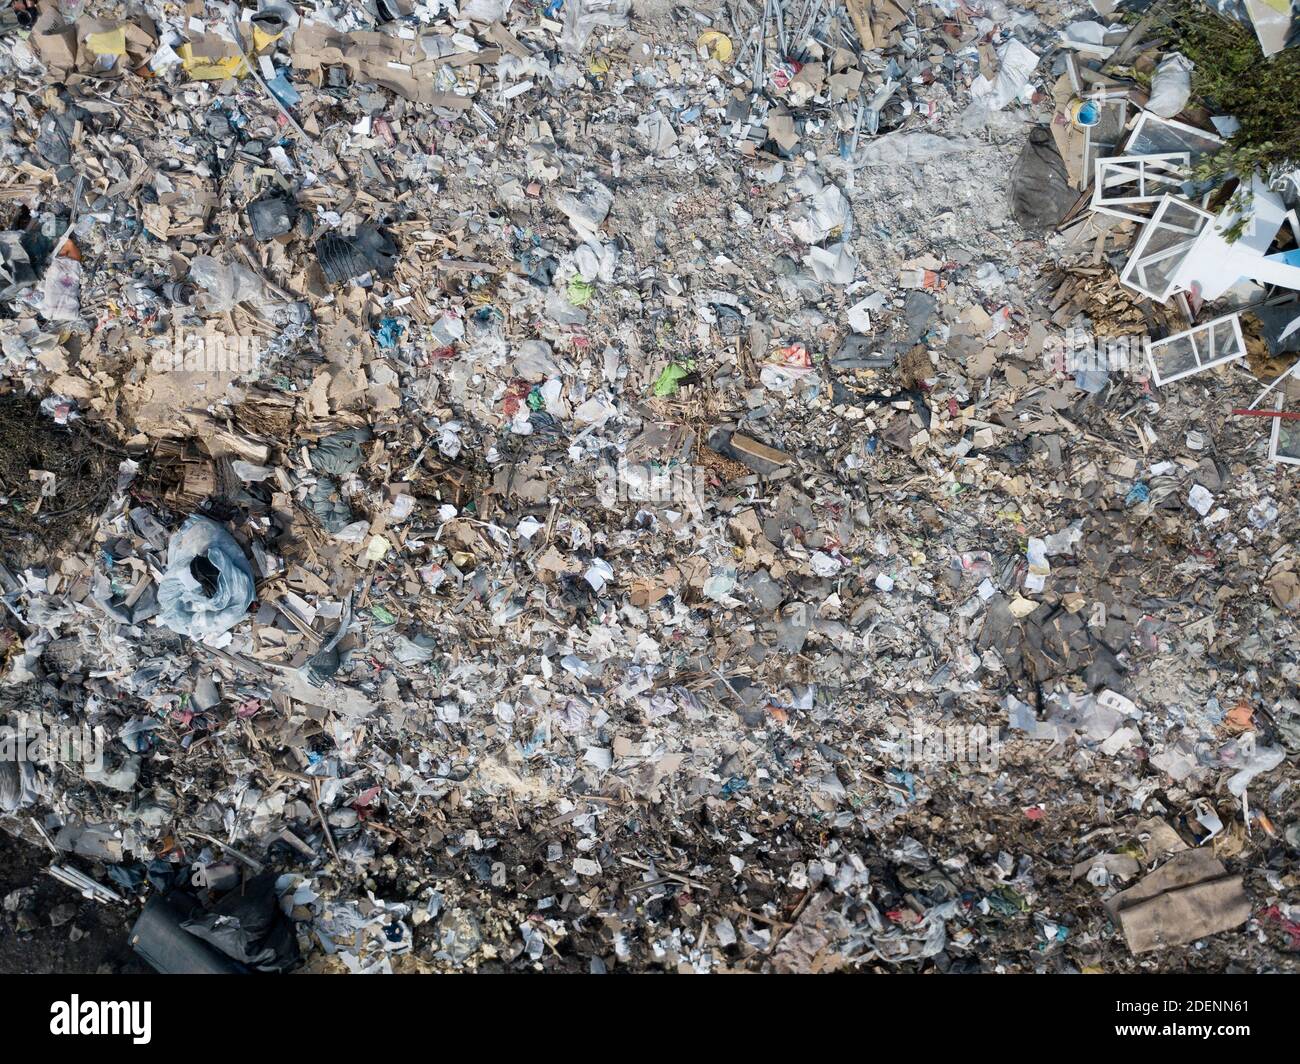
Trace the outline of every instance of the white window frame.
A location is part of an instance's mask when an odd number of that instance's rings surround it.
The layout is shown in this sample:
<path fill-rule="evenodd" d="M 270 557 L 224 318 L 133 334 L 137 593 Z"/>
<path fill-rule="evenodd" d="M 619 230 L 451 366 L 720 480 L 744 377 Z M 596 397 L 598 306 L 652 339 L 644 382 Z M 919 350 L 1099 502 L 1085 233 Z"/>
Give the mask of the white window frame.
<path fill-rule="evenodd" d="M 1202 129 L 1169 119 L 1162 118 L 1148 111 L 1142 110 L 1125 145 L 1125 152 L 1134 153 L 1133 144 L 1145 130 L 1148 123 L 1161 126 L 1192 135 L 1199 139 L 1209 141 L 1221 147 L 1225 140 L 1215 134 Z M 1188 152 L 1198 158 L 1209 153 L 1208 149 L 1193 151 Z"/>
<path fill-rule="evenodd" d="M 1139 156 L 1121 156 L 1101 158 L 1096 161 L 1091 207 L 1092 211 L 1121 218 L 1145 222 L 1150 214 L 1134 208 L 1158 203 L 1165 194 L 1181 194 L 1181 186 L 1190 179 L 1190 154 L 1185 152 Z M 1128 190 L 1135 181 L 1137 185 L 1137 194 L 1108 194 L 1106 190 L 1120 186 Z"/>
<path fill-rule="evenodd" d="M 1146 346 L 1147 361 L 1156 386 L 1163 386 L 1183 378 L 1244 357 L 1246 352 L 1239 314 L 1233 313 L 1173 334 L 1161 340 L 1148 342 Z M 1162 378 L 1157 364 L 1156 350 L 1184 339 L 1190 340 L 1197 366 Z M 1213 345 L 1216 328 L 1230 322 L 1235 340 L 1235 350 L 1225 355 L 1218 353 Z M 1207 359 L 1202 360 L 1202 350 L 1197 337 L 1201 332 L 1205 334 L 1204 343 L 1208 344 Z"/>
<path fill-rule="evenodd" d="M 1120 277 L 1121 283 L 1161 304 L 1165 303 L 1174 292 L 1182 290 L 1174 280 L 1162 291 L 1155 291 L 1134 280 L 1134 275 L 1139 267 L 1175 256 L 1186 257 L 1205 228 L 1215 222 L 1215 216 L 1184 199 L 1166 194 L 1161 199 L 1150 219 L 1140 232 L 1132 253 L 1124 267 Z M 1153 236 L 1162 229 L 1186 233 L 1186 240 L 1159 252 L 1153 257 L 1144 257 L 1146 248 Z M 1180 209 L 1189 210 L 1203 220 L 1203 224 L 1193 232 L 1168 223 L 1164 219 L 1174 204 Z M 1171 275 L 1178 273 L 1176 269 L 1170 271 Z"/>
<path fill-rule="evenodd" d="M 1295 457 L 1278 453 L 1278 448 L 1282 426 L 1284 419 L 1279 417 L 1269 419 L 1273 422 L 1270 434 L 1269 451 L 1269 461 L 1295 465 L 1300 465 L 1300 456 Z M 1274 410 L 1280 412 L 1286 410 L 1287 404 L 1285 395 L 1279 393 L 1274 400 Z"/>
<path fill-rule="evenodd" d="M 1094 144 L 1093 136 L 1095 127 L 1100 124 L 1100 120 L 1093 126 L 1084 127 L 1085 140 L 1084 151 L 1084 167 L 1083 172 L 1085 176 L 1092 173 L 1101 149 L 1110 152 L 1120 151 L 1123 140 L 1123 131 L 1129 120 L 1129 97 L 1127 91 L 1111 91 L 1099 90 L 1083 98 L 1096 104 L 1100 110 L 1109 107 L 1117 107 L 1121 109 L 1119 124 L 1120 138 L 1115 144 L 1101 145 Z"/>

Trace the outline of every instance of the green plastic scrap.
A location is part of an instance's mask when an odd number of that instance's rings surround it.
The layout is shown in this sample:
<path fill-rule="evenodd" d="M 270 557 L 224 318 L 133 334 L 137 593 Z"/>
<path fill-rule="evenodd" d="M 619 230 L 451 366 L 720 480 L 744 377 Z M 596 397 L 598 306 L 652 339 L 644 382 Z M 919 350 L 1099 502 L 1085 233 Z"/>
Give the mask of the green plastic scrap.
<path fill-rule="evenodd" d="M 682 364 L 678 363 L 670 363 L 661 373 L 651 389 L 656 397 L 667 397 L 675 394 L 679 387 L 679 382 L 684 378 L 689 375 L 693 368 L 693 363 Z"/>
<path fill-rule="evenodd" d="M 343 478 L 355 473 L 362 465 L 364 458 L 362 446 L 373 438 L 369 430 L 363 427 L 347 430 L 324 437 L 309 449 L 309 456 L 314 469 L 329 476 Z"/>
<path fill-rule="evenodd" d="M 569 302 L 575 306 L 582 306 L 590 302 L 594 293 L 594 285 L 575 275 L 569 282 L 567 293 Z"/>
<path fill-rule="evenodd" d="M 1028 903 L 1019 893 L 1008 887 L 1001 887 L 989 893 L 986 897 L 991 909 L 998 914 L 1005 916 L 1011 916 L 1021 912 L 1028 911 Z"/>
<path fill-rule="evenodd" d="M 341 532 L 353 519 L 353 511 L 347 500 L 343 497 L 338 482 L 331 477 L 321 474 L 305 500 L 306 505 L 329 533 Z"/>

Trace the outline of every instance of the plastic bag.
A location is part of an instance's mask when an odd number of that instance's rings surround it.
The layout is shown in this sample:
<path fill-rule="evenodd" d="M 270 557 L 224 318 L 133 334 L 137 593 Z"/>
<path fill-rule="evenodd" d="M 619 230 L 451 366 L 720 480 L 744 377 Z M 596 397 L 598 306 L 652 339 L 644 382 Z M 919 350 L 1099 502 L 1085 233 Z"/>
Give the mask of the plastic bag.
<path fill-rule="evenodd" d="M 50 322 L 77 320 L 81 315 L 80 296 L 82 267 L 80 262 L 72 258 L 60 257 L 52 260 L 44 279 L 43 296 L 40 312 Z"/>
<path fill-rule="evenodd" d="M 1070 186 L 1065 164 L 1047 127 L 1035 125 L 1020 156 L 1013 174 L 1011 188 L 1011 203 L 1014 216 L 1026 228 L 1047 229 L 1059 224 L 1079 196 Z"/>
<path fill-rule="evenodd" d="M 368 429 L 362 427 L 346 430 L 323 437 L 309 449 L 309 456 L 313 469 L 332 477 L 344 478 L 358 471 L 364 460 L 362 445 L 370 441 L 372 437 Z"/>
<path fill-rule="evenodd" d="M 226 530 L 207 518 L 192 515 L 169 540 L 167 569 L 158 585 L 159 622 L 179 634 L 197 637 L 219 635 L 234 626 L 246 613 L 254 597 L 254 575 L 239 545 Z"/>
<path fill-rule="evenodd" d="M 859 168 L 893 168 L 909 165 L 919 165 L 947 155 L 968 151 L 980 146 L 980 142 L 974 138 L 949 138 L 929 133 L 910 133 L 894 132 L 882 136 L 859 149 L 854 165 Z"/>
<path fill-rule="evenodd" d="M 301 958 L 293 925 L 281 912 L 275 887 L 277 877 L 276 873 L 263 873 L 253 878 L 241 889 L 232 890 L 208 912 L 190 916 L 180 924 L 184 930 L 215 947 L 226 955 L 259 971 L 283 973 L 297 966 Z"/>
<path fill-rule="evenodd" d="M 511 6 L 512 0 L 468 0 L 460 5 L 460 14 L 462 18 L 484 23 L 503 21 Z"/>
<path fill-rule="evenodd" d="M 622 28 L 628 24 L 629 0 L 567 0 L 564 6 L 564 26 L 560 39 L 561 49 L 568 54 L 580 54 L 592 35 L 599 28 Z"/>
<path fill-rule="evenodd" d="M 852 215 L 849 202 L 837 186 L 829 183 L 822 186 L 816 174 L 809 173 L 795 182 L 796 189 L 806 194 L 808 198 L 790 210 L 789 217 L 789 230 L 802 242 L 808 244 L 819 244 L 838 229 L 845 238 L 851 233 Z"/>
<path fill-rule="evenodd" d="M 182 930 L 180 911 L 164 898 L 156 896 L 149 900 L 128 936 L 131 946 L 149 965 L 162 974 L 247 974 L 247 968 L 231 961 L 198 937 Z M 130 892 L 139 888 L 128 879 L 124 883 L 121 871 L 124 866 L 114 865 L 108 868 L 109 876 Z"/>
<path fill-rule="evenodd" d="M 342 494 L 338 482 L 332 477 L 321 475 L 305 499 L 306 505 L 322 524 L 326 531 L 332 534 L 339 533 L 353 521 L 353 511 L 347 500 Z"/>
<path fill-rule="evenodd" d="M 1230 793 L 1240 799 L 1253 779 L 1258 775 L 1272 771 L 1285 760 L 1286 750 L 1280 746 L 1258 746 L 1254 733 L 1247 733 L 1219 750 L 1219 760 L 1223 765 L 1239 769 L 1228 781 L 1227 788 Z"/>
<path fill-rule="evenodd" d="M 981 75 L 972 83 L 971 92 L 979 104 L 991 111 L 1001 110 L 1020 97 L 1028 86 L 1031 78 L 1039 63 L 1039 56 L 1012 37 L 998 49 L 999 70 L 994 79 L 990 80 Z"/>
<path fill-rule="evenodd" d="M 190 276 L 194 283 L 205 291 L 202 301 L 203 308 L 209 312 L 218 313 L 230 311 L 240 302 L 249 302 L 255 305 L 261 305 L 267 303 L 267 293 L 261 280 L 249 270 L 238 264 L 223 264 L 211 256 L 201 255 L 191 261 Z"/>
<path fill-rule="evenodd" d="M 373 273 L 386 277 L 391 275 L 398 262 L 398 249 L 390 234 L 379 226 L 363 225 L 357 227 L 354 237 L 346 237 L 336 233 L 328 233 L 315 244 L 315 251 L 327 283 L 338 284 Z"/>
<path fill-rule="evenodd" d="M 1152 89 L 1146 110 L 1162 118 L 1172 118 L 1181 112 L 1187 104 L 1191 94 L 1191 74 L 1194 64 L 1176 51 L 1166 56 L 1158 65 L 1152 79 Z"/>

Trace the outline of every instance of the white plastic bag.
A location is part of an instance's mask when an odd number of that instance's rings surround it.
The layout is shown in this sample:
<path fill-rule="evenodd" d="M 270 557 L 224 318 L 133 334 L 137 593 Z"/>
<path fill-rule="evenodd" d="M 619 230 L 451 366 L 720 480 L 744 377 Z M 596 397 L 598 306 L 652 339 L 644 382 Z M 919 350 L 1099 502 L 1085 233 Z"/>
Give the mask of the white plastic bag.
<path fill-rule="evenodd" d="M 1021 96 L 1029 85 L 1031 78 L 1039 63 L 1039 56 L 1016 39 L 1011 38 L 998 49 L 999 70 L 994 79 L 990 80 L 981 75 L 972 83 L 971 91 L 978 104 L 991 111 L 1001 110 Z"/>
<path fill-rule="evenodd" d="M 43 283 L 43 299 L 39 312 L 49 321 L 72 321 L 80 318 L 80 290 L 82 274 L 81 262 L 65 257 L 56 257 L 51 262 Z"/>
<path fill-rule="evenodd" d="M 254 575 L 237 541 L 223 528 L 207 518 L 192 515 L 171 538 L 168 545 L 168 566 L 158 585 L 159 622 L 177 633 L 194 637 L 214 636 L 225 632 L 241 620 L 254 599 Z M 215 573 L 215 588 L 211 594 L 194 572 L 193 564 L 203 558 Z"/>
<path fill-rule="evenodd" d="M 214 313 L 229 312 L 240 302 L 249 302 L 260 307 L 268 301 L 264 284 L 257 276 L 241 265 L 223 263 L 210 256 L 200 255 L 191 261 L 190 275 L 195 284 L 204 290 L 202 301 L 204 310 Z"/>
<path fill-rule="evenodd" d="M 565 53 L 576 55 L 582 52 L 594 32 L 601 28 L 621 28 L 627 25 L 628 19 L 629 0 L 566 0 L 563 10 L 564 18 L 563 30 L 560 39 L 561 48 Z"/>
<path fill-rule="evenodd" d="M 1146 109 L 1161 118 L 1172 118 L 1181 112 L 1187 104 L 1191 94 L 1191 73 L 1195 65 L 1179 53 L 1175 52 L 1168 55 L 1160 62 L 1153 76 L 1151 93 Z"/>

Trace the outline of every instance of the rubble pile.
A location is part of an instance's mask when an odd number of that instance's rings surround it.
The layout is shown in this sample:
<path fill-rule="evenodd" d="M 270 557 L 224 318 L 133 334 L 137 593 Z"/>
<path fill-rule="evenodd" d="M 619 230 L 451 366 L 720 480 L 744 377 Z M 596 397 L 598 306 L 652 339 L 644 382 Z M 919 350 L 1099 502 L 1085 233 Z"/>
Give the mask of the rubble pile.
<path fill-rule="evenodd" d="M 1031 0 L 747 0 L 688 5 L 632 0 L 372 0 L 366 3 L 25 0 L 0 13 L 0 440 L 36 440 L 0 457 L 0 827 L 44 849 L 66 896 L 129 913 L 133 948 L 160 971 L 976 971 L 1295 970 L 1300 938 L 1296 500 L 1299 184 L 1285 173 L 1202 175 L 1233 127 L 1193 96 L 1187 60 L 1149 38 L 1148 11 Z M 5 897 L 5 919 L 25 933 L 44 919 L 24 886 Z"/>

